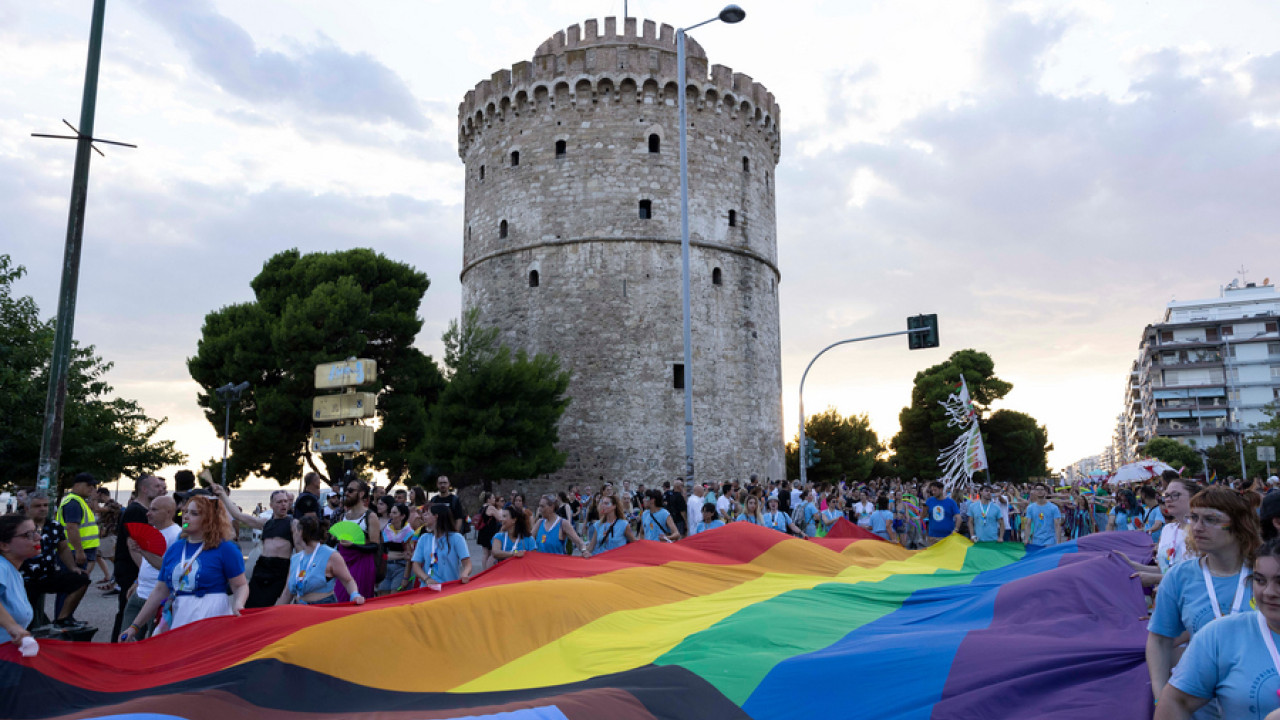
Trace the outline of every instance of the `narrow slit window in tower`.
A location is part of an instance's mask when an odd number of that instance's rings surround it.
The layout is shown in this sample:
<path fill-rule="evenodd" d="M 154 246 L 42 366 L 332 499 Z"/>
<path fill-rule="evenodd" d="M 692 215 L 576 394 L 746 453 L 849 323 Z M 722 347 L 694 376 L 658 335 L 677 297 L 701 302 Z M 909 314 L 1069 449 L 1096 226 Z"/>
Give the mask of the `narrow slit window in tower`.
<path fill-rule="evenodd" d="M 520 155 L 519 151 L 512 151 L 510 155 L 510 165 L 513 167 L 520 165 Z"/>
<path fill-rule="evenodd" d="M 748 156 L 742 156 L 742 169 L 744 173 L 750 173 L 750 162 Z"/>
<path fill-rule="evenodd" d="M 657 154 L 661 152 L 661 140 L 658 134 L 650 134 L 648 140 L 649 153 L 653 154 Z"/>
<path fill-rule="evenodd" d="M 538 270 L 530 270 L 528 278 L 529 287 L 533 288 L 537 288 L 540 284 L 540 279 Z"/>
<path fill-rule="evenodd" d="M 732 209 L 728 211 L 728 223 L 729 227 L 736 227 L 737 223 L 737 215 L 736 211 Z"/>
<path fill-rule="evenodd" d="M 479 168 L 479 180 L 483 181 L 485 178 L 485 166 L 482 164 Z"/>
<path fill-rule="evenodd" d="M 500 222 L 499 229 L 499 239 L 506 239 L 508 236 L 508 223 L 505 219 Z"/>
<path fill-rule="evenodd" d="M 712 276 L 712 283 L 717 286 L 722 285 L 722 273 L 721 268 L 717 267 L 713 269 Z"/>
<path fill-rule="evenodd" d="M 639 200 L 639 218 L 643 220 L 651 219 L 652 215 L 652 200 Z"/>
<path fill-rule="evenodd" d="M 685 388 L 684 375 L 684 363 L 673 364 L 673 389 L 681 390 Z"/>
<path fill-rule="evenodd" d="M 566 156 L 567 152 L 567 142 L 564 140 L 558 140 L 555 144 L 555 154 L 556 158 L 562 158 Z"/>

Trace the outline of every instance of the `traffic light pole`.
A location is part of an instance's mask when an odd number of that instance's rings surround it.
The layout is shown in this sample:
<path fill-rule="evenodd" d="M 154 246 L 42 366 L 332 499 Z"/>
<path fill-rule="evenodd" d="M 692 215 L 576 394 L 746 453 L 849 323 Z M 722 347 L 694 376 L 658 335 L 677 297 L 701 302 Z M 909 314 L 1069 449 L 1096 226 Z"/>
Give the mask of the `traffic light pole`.
<path fill-rule="evenodd" d="M 837 342 L 827 346 L 814 356 L 807 366 L 802 376 L 799 388 L 799 443 L 798 447 L 800 479 L 802 486 L 807 483 L 805 418 L 804 403 L 804 387 L 808 373 L 814 364 L 823 354 L 836 347 L 847 344 L 896 336 L 929 333 L 933 328 L 924 327 L 900 331 L 848 339 Z"/>

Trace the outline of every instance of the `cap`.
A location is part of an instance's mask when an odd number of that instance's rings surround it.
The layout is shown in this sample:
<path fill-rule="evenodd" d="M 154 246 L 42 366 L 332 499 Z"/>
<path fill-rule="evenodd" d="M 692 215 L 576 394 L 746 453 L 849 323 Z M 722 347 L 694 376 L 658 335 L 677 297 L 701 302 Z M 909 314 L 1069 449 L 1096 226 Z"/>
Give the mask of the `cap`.
<path fill-rule="evenodd" d="M 1267 484 L 1272 485 L 1280 485 L 1280 476 L 1272 475 L 1267 479 Z"/>
<path fill-rule="evenodd" d="M 98 479 L 92 474 L 87 472 L 83 472 L 78 474 L 74 477 L 73 484 L 84 483 L 94 486 L 98 485 L 99 483 Z"/>

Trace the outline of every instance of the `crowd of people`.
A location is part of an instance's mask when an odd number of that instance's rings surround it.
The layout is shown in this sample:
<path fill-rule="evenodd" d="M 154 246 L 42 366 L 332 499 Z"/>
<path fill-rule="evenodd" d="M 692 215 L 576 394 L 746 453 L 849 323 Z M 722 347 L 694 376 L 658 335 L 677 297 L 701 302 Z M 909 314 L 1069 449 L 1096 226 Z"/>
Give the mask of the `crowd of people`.
<path fill-rule="evenodd" d="M 798 537 L 821 537 L 843 519 L 906 549 L 925 548 L 956 533 L 979 543 L 1017 542 L 1044 547 L 1104 530 L 1136 531 L 1151 534 L 1154 550 L 1148 559 L 1122 558 L 1152 598 L 1146 652 L 1157 718 L 1235 717 L 1280 707 L 1280 656 L 1274 648 L 1280 625 L 1280 479 L 1204 486 L 1175 472 L 1133 487 L 986 484 L 948 494 L 942 483 L 875 480 L 864 484 L 739 481 L 697 484 L 674 480 L 653 488 L 628 483 L 574 486 L 529 501 L 522 492 L 481 494 L 478 512 L 469 516 L 447 477 L 438 478 L 434 495 L 419 486 L 388 491 L 353 478 L 324 493 L 320 476 L 310 473 L 297 497 L 283 489 L 272 494 L 268 510 L 247 514 L 206 477 L 206 490 L 168 494 L 165 480 L 150 474 L 138 479 L 129 506 L 115 509 L 114 581 L 122 587 L 113 638 L 126 642 L 199 620 L 271 605 L 364 602 L 367 597 L 460 581 L 509 558 L 535 553 L 597 555 L 639 540 L 674 542 L 732 523 L 746 522 Z M 22 494 L 18 510 L 0 517 L 0 642 L 29 636 L 34 597 L 56 595 L 54 624 L 75 625 L 74 611 L 87 590 L 106 521 L 93 476 L 82 473 L 52 514 L 50 498 L 40 491 Z M 251 577 L 247 577 L 236 524 L 261 533 Z M 473 537 L 481 555 L 473 560 L 468 537 Z"/>

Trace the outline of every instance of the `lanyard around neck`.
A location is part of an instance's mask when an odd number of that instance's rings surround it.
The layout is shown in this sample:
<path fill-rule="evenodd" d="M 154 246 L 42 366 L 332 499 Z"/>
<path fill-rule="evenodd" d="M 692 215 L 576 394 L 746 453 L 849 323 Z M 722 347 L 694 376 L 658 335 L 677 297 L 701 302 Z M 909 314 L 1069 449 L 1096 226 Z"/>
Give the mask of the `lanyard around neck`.
<path fill-rule="evenodd" d="M 1259 629 L 1274 666 L 1278 673 L 1280 673 L 1280 653 L 1277 648 L 1266 620 L 1260 611 L 1256 616 Z M 1280 696 L 1280 691 L 1277 691 L 1277 695 Z"/>
<path fill-rule="evenodd" d="M 1215 619 L 1223 617 L 1221 609 L 1207 564 L 1207 558 L 1201 562 L 1202 573 Z M 1229 615 L 1239 612 L 1243 602 L 1248 573 L 1247 567 L 1242 565 L 1238 577 L 1238 582 Z"/>

